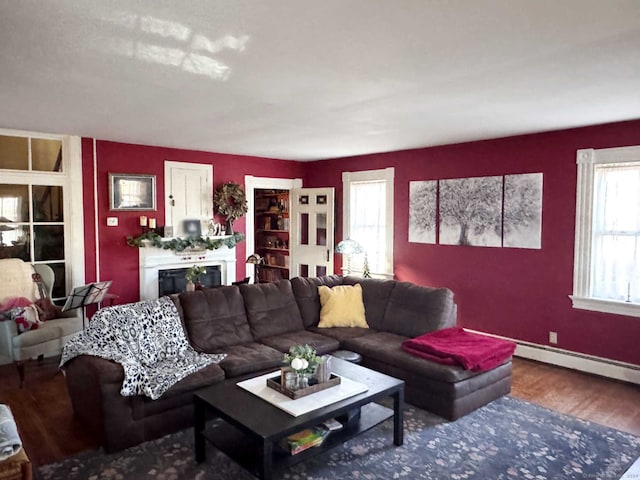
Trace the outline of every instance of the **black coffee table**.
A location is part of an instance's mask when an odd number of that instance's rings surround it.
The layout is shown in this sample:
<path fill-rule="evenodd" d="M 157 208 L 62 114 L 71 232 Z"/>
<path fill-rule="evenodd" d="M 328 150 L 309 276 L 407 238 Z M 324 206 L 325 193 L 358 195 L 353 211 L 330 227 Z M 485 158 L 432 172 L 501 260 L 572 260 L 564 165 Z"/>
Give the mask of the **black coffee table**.
<path fill-rule="evenodd" d="M 403 444 L 404 381 L 333 357 L 331 366 L 334 373 L 367 385 L 368 391 L 296 417 L 289 414 L 236 385 L 239 379 L 231 379 L 201 390 L 194 395 L 195 458 L 197 462 L 205 461 L 207 440 L 256 476 L 266 480 L 271 479 L 273 470 L 285 467 L 326 451 L 374 427 L 390 417 L 394 418 L 394 444 L 398 446 Z M 284 438 L 303 429 L 313 427 L 329 419 L 346 415 L 361 407 L 360 421 L 350 422 L 348 426 L 339 431 L 330 433 L 321 446 L 308 449 L 296 455 L 292 455 L 277 444 Z M 385 397 L 393 397 L 393 410 L 373 402 Z M 207 426 L 207 417 L 214 418 L 218 417 L 225 421 L 210 422 Z"/>

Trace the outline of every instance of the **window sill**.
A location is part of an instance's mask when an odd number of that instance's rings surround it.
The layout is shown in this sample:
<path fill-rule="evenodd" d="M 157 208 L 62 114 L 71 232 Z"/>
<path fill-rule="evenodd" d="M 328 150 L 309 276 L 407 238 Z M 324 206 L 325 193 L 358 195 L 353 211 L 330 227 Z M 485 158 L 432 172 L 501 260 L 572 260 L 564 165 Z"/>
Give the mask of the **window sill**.
<path fill-rule="evenodd" d="M 394 279 L 396 274 L 392 273 L 376 273 L 370 272 L 370 278 L 383 279 Z M 344 268 L 343 269 L 342 275 L 359 277 L 363 277 L 363 273 L 361 270 L 357 270 L 353 269 L 347 275 Z"/>
<path fill-rule="evenodd" d="M 640 304 L 623 302 L 585 297 L 574 296 L 570 296 L 573 304 L 573 308 L 621 315 L 640 317 Z"/>

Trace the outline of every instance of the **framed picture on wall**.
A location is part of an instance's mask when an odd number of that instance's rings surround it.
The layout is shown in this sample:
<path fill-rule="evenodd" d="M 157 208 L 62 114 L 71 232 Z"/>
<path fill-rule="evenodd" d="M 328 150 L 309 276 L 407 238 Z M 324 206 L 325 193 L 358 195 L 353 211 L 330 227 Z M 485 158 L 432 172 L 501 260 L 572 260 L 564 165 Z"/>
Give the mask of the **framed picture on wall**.
<path fill-rule="evenodd" d="M 144 174 L 129 174 L 109 173 L 109 188 L 110 210 L 156 210 L 156 176 Z"/>

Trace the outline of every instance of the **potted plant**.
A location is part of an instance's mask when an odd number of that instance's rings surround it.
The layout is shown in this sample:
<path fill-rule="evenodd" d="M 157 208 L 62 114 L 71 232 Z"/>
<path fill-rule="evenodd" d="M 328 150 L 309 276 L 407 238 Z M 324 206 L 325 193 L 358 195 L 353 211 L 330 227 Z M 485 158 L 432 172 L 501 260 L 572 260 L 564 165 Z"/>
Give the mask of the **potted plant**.
<path fill-rule="evenodd" d="M 309 379 L 315 372 L 317 366 L 322 362 L 322 358 L 317 355 L 315 350 L 311 346 L 304 344 L 306 345 L 296 345 L 289 348 L 289 353 L 285 354 L 284 359 L 296 375 L 297 379 L 296 389 L 305 388 L 309 386 Z"/>
<path fill-rule="evenodd" d="M 196 289 L 202 289 L 202 285 L 200 281 L 201 277 L 206 274 L 206 267 L 202 266 L 193 265 L 192 267 L 188 268 L 185 277 L 187 281 L 186 287 L 187 291 L 192 291 Z"/>

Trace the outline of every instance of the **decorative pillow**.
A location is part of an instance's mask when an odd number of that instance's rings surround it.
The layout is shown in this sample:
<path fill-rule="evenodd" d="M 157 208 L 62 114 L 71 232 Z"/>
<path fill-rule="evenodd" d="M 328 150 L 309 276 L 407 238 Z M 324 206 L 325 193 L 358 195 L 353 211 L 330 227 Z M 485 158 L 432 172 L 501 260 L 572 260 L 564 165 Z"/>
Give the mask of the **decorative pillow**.
<path fill-rule="evenodd" d="M 33 304 L 23 308 L 21 313 L 17 314 L 15 320 L 19 334 L 28 331 L 32 330 L 36 330 L 42 322 L 40 321 L 37 307 Z"/>
<path fill-rule="evenodd" d="M 352 286 L 346 285 L 339 285 L 332 288 L 323 285 L 318 287 L 318 291 L 321 303 L 320 320 L 318 324 L 318 328 L 345 327 L 354 327 L 369 328 L 366 320 L 362 292 L 362 288 L 360 284 L 356 284 Z"/>

